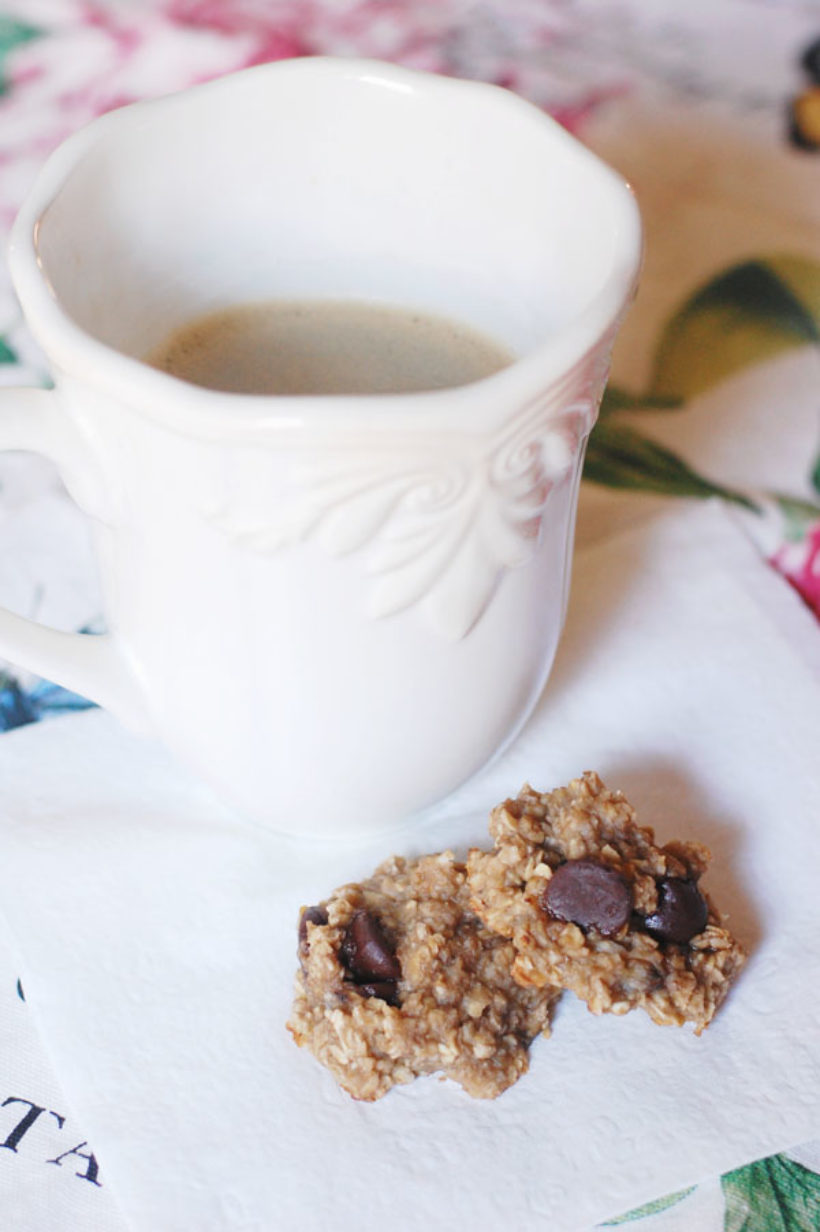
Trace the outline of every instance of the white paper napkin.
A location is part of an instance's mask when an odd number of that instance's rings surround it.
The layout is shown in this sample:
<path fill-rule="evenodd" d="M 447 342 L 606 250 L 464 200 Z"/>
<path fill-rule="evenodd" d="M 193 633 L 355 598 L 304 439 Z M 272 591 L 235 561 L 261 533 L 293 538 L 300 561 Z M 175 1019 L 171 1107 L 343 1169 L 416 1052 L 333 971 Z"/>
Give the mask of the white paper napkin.
<path fill-rule="evenodd" d="M 360 847 L 303 846 L 243 827 L 151 745 L 137 742 L 101 712 L 71 717 L 5 736 L 0 743 L 0 894 L 26 962 L 25 985 L 62 1083 L 136 1232 L 315 1232 L 336 1226 L 364 1231 L 574 1229 L 817 1134 L 820 1087 L 820 898 L 816 891 L 820 661 L 815 623 L 780 579 L 770 576 L 742 535 L 717 507 L 674 512 L 578 555 L 569 621 L 556 669 L 538 712 L 511 751 L 413 829 Z M 546 789 L 587 768 L 624 790 L 660 836 L 704 840 L 715 853 L 707 884 L 753 955 L 731 998 L 705 1036 L 654 1026 L 644 1014 L 597 1019 L 569 995 L 559 1006 L 552 1040 L 534 1042 L 530 1073 L 496 1102 L 471 1101 L 455 1085 L 430 1078 L 396 1090 L 375 1105 L 356 1104 L 287 1035 L 297 910 L 394 851 L 409 853 L 486 841 L 486 810 L 527 779 Z"/>
<path fill-rule="evenodd" d="M 0 914 L 0 1187 L 0 1227 L 11 1232 L 125 1232 L 126 1225 L 116 1208 L 110 1187 L 104 1184 L 92 1149 L 69 1107 L 65 1095 L 53 1073 L 32 1021 L 21 978 L 22 963 L 5 921 Z"/>

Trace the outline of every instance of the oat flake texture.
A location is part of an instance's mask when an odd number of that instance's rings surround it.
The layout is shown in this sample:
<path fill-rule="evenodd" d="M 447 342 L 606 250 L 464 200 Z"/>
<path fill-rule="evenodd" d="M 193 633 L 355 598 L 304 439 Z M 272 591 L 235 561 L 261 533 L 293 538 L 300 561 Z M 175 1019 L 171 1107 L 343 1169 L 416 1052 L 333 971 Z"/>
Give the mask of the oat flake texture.
<path fill-rule="evenodd" d="M 543 982 L 537 987 L 519 987 L 510 975 L 516 952 L 511 941 L 488 930 L 469 909 L 465 869 L 449 851 L 410 862 L 396 856 L 382 864 L 368 880 L 339 888 L 321 905 L 327 914 L 327 924 L 305 919 L 294 1001 L 288 1027 L 297 1043 L 309 1049 L 352 1097 L 370 1102 L 386 1094 L 394 1085 L 412 1081 L 416 1076 L 439 1072 L 456 1081 L 473 1098 L 495 1098 L 527 1071 L 529 1044 L 538 1033 L 549 1034 L 550 1012 L 560 993 Z M 349 921 L 362 909 L 374 916 L 395 948 L 402 972 L 398 985 L 398 1006 L 362 992 L 339 957 Z"/>
<path fill-rule="evenodd" d="M 577 994 L 593 1013 L 622 1014 L 641 1007 L 660 1025 L 693 1024 L 698 1034 L 708 1026 L 745 961 L 745 951 L 723 926 L 718 912 L 705 894 L 708 915 L 705 928 L 683 945 L 655 938 L 642 926 L 642 919 L 658 911 L 658 884 L 670 878 L 696 883 L 708 866 L 710 854 L 702 844 L 675 841 L 659 847 L 650 828 L 638 825 L 634 811 L 620 792 L 608 790 L 596 773 L 588 772 L 563 787 L 543 795 L 528 786 L 491 812 L 490 831 L 495 843 L 493 851 L 472 850 L 467 862 L 471 906 L 488 928 L 511 941 L 515 950 L 513 978 L 524 987 L 563 987 Z M 633 917 L 612 936 L 549 916 L 541 900 L 556 869 L 570 860 L 594 860 L 619 873 L 632 891 Z"/>

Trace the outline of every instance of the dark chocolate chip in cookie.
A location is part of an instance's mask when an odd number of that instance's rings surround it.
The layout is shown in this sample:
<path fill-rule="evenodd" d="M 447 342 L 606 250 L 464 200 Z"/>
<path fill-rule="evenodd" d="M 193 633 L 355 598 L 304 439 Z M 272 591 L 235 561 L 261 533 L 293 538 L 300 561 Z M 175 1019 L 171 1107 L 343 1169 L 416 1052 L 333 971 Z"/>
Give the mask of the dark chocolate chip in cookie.
<path fill-rule="evenodd" d="M 805 70 L 814 83 L 820 85 L 820 38 L 816 38 L 803 50 L 800 60 L 801 67 Z"/>
<path fill-rule="evenodd" d="M 361 995 L 368 998 L 376 998 L 384 1001 L 390 1005 L 396 1007 L 400 1006 L 397 984 L 395 980 L 385 980 L 356 985 L 356 991 Z"/>
<path fill-rule="evenodd" d="M 328 914 L 325 908 L 320 906 L 310 906 L 303 910 L 300 917 L 298 931 L 298 940 L 300 946 L 304 946 L 307 941 L 307 924 L 310 923 L 322 926 L 328 924 Z"/>
<path fill-rule="evenodd" d="M 708 919 L 708 906 L 695 881 L 677 878 L 669 878 L 658 882 L 658 908 L 656 912 L 646 917 L 644 922 L 647 931 L 659 939 L 684 945 L 705 929 Z"/>
<path fill-rule="evenodd" d="M 400 964 L 390 944 L 378 919 L 363 908 L 355 913 L 347 927 L 339 952 L 340 960 L 358 983 L 377 983 L 383 981 L 397 981 L 401 975 Z"/>
<path fill-rule="evenodd" d="M 541 897 L 541 907 L 555 919 L 577 924 L 583 928 L 594 928 L 604 936 L 614 936 L 629 920 L 632 909 L 632 895 L 631 888 L 621 874 L 614 869 L 592 860 L 580 859 L 568 861 L 556 869 Z"/>

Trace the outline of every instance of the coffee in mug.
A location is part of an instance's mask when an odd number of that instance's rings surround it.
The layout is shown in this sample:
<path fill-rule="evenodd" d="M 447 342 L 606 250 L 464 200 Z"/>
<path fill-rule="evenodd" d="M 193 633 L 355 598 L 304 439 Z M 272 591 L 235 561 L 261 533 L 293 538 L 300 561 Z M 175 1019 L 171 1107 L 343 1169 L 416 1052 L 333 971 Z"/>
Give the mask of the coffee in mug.
<path fill-rule="evenodd" d="M 261 395 L 357 395 L 406 393 L 459 387 L 489 376 L 511 363 L 514 357 L 506 347 L 464 323 L 417 310 L 374 302 L 318 300 L 274 301 L 237 305 L 198 318 L 179 327 L 145 358 L 149 365 L 206 389 Z"/>

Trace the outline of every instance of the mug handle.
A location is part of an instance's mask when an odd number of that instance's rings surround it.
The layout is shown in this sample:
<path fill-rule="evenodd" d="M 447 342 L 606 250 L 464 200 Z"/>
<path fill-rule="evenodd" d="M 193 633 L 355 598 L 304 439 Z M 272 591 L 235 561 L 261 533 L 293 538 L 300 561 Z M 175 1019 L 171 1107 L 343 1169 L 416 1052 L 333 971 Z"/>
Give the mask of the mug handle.
<path fill-rule="evenodd" d="M 62 632 L 18 615 L 0 606 L 0 656 L 61 686 L 78 693 L 111 711 L 129 726 L 145 729 L 144 707 L 135 678 L 113 636 Z M 0 389 L 0 451 L 17 450 L 39 453 L 55 463 L 63 476 L 76 468 L 76 439 L 71 440 L 54 414 L 54 390 L 24 387 Z"/>

